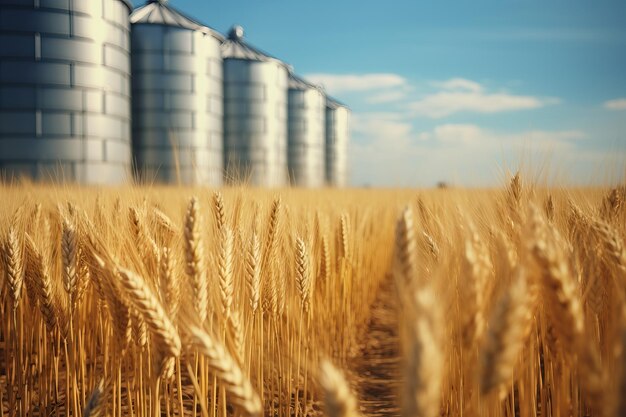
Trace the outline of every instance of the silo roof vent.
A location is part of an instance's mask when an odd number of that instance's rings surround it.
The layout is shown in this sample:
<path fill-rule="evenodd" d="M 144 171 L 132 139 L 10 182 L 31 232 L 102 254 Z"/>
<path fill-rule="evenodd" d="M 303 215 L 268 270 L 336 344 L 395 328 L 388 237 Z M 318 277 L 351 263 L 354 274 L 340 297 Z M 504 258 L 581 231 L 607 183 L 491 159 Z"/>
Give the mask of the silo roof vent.
<path fill-rule="evenodd" d="M 240 41 L 243 40 L 244 35 L 244 31 L 243 27 L 239 25 L 234 25 L 231 29 L 228 34 L 228 39 L 236 41 Z"/>
<path fill-rule="evenodd" d="M 286 68 L 288 72 L 291 72 L 291 67 L 279 59 L 251 45 L 244 41 L 244 30 L 240 25 L 235 25 L 230 30 L 226 39 L 222 45 L 222 57 L 225 59 L 238 59 L 256 61 L 261 61 L 265 62 L 269 61 L 273 61 L 278 63 Z"/>
<path fill-rule="evenodd" d="M 146 4 L 135 9 L 131 15 L 130 20 L 132 24 L 155 24 L 164 25 L 199 31 L 203 33 L 209 34 L 217 38 L 221 41 L 225 38 L 216 31 L 188 16 L 174 8 L 168 5 L 168 0 L 148 0 Z"/>

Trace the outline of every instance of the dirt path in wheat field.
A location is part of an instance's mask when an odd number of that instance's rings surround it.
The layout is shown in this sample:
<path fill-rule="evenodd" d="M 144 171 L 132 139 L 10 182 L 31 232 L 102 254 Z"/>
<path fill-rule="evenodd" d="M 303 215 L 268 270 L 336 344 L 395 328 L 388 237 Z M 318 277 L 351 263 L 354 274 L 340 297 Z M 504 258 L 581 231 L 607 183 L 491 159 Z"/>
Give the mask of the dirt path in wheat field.
<path fill-rule="evenodd" d="M 390 274 L 381 282 L 376 298 L 372 304 L 370 317 L 368 323 L 359 339 L 360 345 L 359 354 L 350 365 L 357 385 L 357 392 L 362 413 L 367 417 L 400 416 L 399 399 L 398 393 L 400 386 L 400 350 L 398 330 L 398 315 L 397 306 L 398 302 L 393 278 Z"/>

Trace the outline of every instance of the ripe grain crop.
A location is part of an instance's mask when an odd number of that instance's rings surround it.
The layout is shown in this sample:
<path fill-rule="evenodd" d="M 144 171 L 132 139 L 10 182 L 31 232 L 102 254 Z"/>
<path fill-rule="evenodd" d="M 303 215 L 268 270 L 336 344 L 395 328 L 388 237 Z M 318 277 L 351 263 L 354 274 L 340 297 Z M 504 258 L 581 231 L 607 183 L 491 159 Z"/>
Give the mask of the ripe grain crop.
<path fill-rule="evenodd" d="M 191 416 L 214 417 L 241 416 L 305 417 L 318 415 L 431 417 L 440 416 L 621 416 L 626 408 L 626 203 L 626 187 L 571 189 L 536 185 L 517 174 L 500 189 L 483 190 L 265 190 L 234 188 L 219 190 L 168 187 L 108 189 L 22 185 L 0 187 L 0 416 Z"/>

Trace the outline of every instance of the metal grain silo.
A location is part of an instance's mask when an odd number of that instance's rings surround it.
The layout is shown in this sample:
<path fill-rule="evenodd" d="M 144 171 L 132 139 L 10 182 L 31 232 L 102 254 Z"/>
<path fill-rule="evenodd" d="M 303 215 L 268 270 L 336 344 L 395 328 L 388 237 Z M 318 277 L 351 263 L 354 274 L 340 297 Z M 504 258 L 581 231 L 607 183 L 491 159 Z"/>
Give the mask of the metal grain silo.
<path fill-rule="evenodd" d="M 324 185 L 325 181 L 325 116 L 326 98 L 322 88 L 294 75 L 290 75 L 288 95 L 288 165 L 290 178 L 293 185 L 304 187 L 318 187 Z"/>
<path fill-rule="evenodd" d="M 223 95 L 222 62 L 220 46 L 224 38 L 213 30 L 193 20 L 166 4 L 166 0 L 151 0 L 131 14 L 132 37 L 133 146 L 136 173 L 142 180 L 175 183 L 221 185 L 223 176 L 223 138 L 222 134 L 223 114 Z"/>
<path fill-rule="evenodd" d="M 5 179 L 25 176 L 36 180 L 73 181 L 84 183 L 120 183 L 128 178 L 131 156 L 131 139 L 129 22 L 130 4 L 127 0 L 1 0 L 0 5 L 0 171 Z"/>
<path fill-rule="evenodd" d="M 236 26 L 230 32 L 222 47 L 222 54 L 224 61 L 224 137 L 226 172 L 227 178 L 236 181 L 243 181 L 255 186 L 283 186 L 287 179 L 287 112 L 288 68 L 286 64 L 243 42 L 243 28 Z"/>
<path fill-rule="evenodd" d="M 349 109 L 341 103 L 333 99 L 328 97 L 326 103 L 326 181 L 329 186 L 338 187 L 343 187 L 347 185 L 347 150 L 349 139 Z"/>

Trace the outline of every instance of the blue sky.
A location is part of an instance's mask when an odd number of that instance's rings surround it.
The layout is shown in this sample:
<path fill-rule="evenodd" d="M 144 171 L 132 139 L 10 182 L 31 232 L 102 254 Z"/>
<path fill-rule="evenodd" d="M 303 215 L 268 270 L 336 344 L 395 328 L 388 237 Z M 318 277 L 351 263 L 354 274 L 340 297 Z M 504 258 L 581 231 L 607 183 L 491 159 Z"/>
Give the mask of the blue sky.
<path fill-rule="evenodd" d="M 419 1 L 401 0 L 384 2 L 367 0 L 263 1 L 214 2 L 205 0 L 170 0 L 170 4 L 223 33 L 234 23 L 244 26 L 248 41 L 293 65 L 296 72 L 324 85 L 329 93 L 349 105 L 353 112 L 350 151 L 350 174 L 352 185 L 401 186 L 429 186 L 441 181 L 464 185 L 482 186 L 501 184 L 504 171 L 522 167 L 535 173 L 549 172 L 553 181 L 588 184 L 623 178 L 626 161 L 626 2 L 617 0 L 582 1 L 578 0 Z"/>

